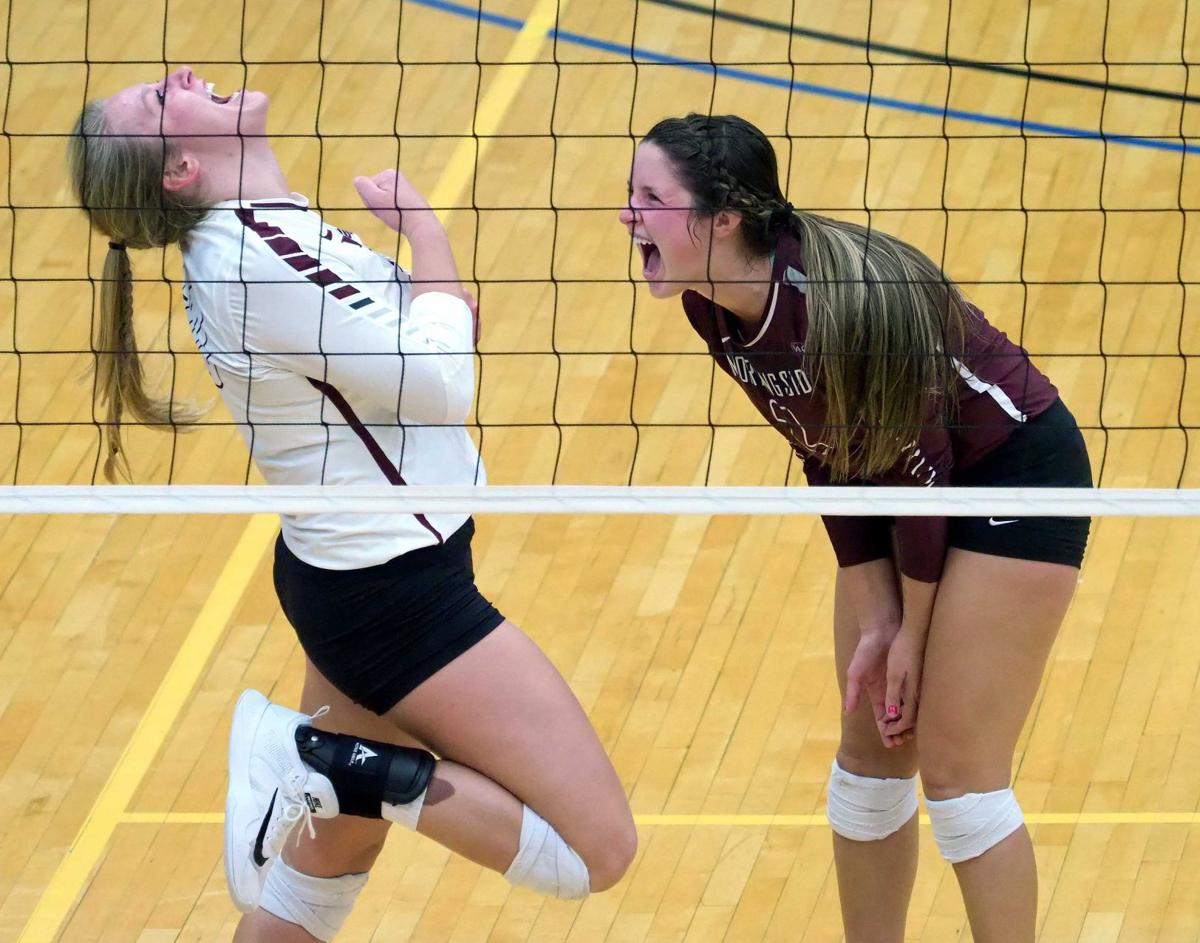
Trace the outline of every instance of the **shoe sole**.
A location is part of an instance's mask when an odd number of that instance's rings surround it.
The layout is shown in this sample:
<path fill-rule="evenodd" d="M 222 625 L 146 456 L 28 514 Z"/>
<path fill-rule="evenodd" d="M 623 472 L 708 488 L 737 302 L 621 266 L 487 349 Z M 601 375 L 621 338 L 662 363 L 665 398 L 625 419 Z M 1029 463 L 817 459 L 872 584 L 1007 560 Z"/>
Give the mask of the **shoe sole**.
<path fill-rule="evenodd" d="M 249 763 L 250 749 L 261 720 L 271 703 L 258 692 L 248 690 L 242 694 L 236 705 L 231 726 L 228 762 L 229 787 L 226 800 L 224 827 L 224 862 L 227 884 L 235 906 L 241 911 L 247 913 L 257 909 L 258 900 L 248 901 L 239 899 L 234 871 L 234 855 L 240 853 L 239 844 L 245 839 L 233 832 L 234 825 L 238 820 L 236 794 L 241 793 L 251 794 L 249 779 Z"/>

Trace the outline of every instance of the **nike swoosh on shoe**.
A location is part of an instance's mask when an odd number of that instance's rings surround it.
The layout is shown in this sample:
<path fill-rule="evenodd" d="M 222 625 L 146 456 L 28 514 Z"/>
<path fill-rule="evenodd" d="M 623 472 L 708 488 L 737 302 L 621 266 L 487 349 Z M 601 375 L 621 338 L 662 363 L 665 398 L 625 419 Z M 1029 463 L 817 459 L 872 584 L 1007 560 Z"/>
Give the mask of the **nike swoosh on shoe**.
<path fill-rule="evenodd" d="M 263 855 L 263 841 L 270 822 L 274 806 L 278 793 L 278 788 L 273 793 L 271 801 L 264 815 L 257 834 L 253 850 L 253 859 L 256 866 L 260 868 L 266 865 L 268 858 Z"/>

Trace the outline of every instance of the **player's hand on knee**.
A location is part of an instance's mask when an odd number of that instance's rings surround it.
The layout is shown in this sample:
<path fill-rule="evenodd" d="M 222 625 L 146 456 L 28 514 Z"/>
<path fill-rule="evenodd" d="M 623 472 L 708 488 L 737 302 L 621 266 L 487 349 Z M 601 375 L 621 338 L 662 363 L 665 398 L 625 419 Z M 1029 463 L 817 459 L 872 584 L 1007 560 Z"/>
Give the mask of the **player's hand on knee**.
<path fill-rule="evenodd" d="M 844 709 L 846 713 L 852 713 L 858 708 L 861 698 L 866 695 L 876 718 L 882 715 L 886 690 L 887 661 L 890 633 L 879 631 L 863 631 L 847 671 Z"/>
<path fill-rule="evenodd" d="M 887 655 L 886 690 L 882 711 L 877 716 L 880 734 L 884 744 L 889 747 L 901 745 L 911 739 L 915 735 L 924 652 L 924 638 L 902 629 L 892 642 Z"/>
<path fill-rule="evenodd" d="M 437 222 L 436 216 L 425 199 L 407 179 L 397 169 L 388 169 L 369 177 L 360 175 L 354 179 L 354 184 L 365 206 L 377 217 L 392 229 L 408 237 L 415 227 Z"/>

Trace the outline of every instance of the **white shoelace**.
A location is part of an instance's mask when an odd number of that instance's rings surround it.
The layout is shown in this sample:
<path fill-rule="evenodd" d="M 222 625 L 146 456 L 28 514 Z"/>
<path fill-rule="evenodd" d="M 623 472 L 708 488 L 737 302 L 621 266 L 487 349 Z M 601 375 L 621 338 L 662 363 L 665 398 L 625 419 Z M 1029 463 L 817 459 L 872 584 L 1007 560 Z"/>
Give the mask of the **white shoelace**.
<path fill-rule="evenodd" d="M 295 770 L 285 785 L 284 806 L 280 822 L 286 824 L 286 830 L 292 829 L 298 821 L 304 821 L 305 830 L 296 830 L 296 843 L 297 847 L 305 831 L 311 839 L 316 839 L 316 834 L 312 811 L 306 799 L 304 783 L 307 778 L 307 768 L 300 760 L 300 767 L 305 773 Z M 330 706 L 321 706 L 311 717 L 310 722 L 330 713 Z"/>

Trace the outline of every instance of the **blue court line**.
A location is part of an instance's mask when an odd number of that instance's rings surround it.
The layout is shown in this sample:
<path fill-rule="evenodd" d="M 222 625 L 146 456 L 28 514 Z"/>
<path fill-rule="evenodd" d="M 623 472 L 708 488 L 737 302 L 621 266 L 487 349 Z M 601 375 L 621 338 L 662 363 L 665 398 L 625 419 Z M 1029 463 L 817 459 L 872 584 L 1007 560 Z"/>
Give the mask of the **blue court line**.
<path fill-rule="evenodd" d="M 1200 153 L 1200 144 L 1135 136 L 1109 134 L 1087 129 L 1010 118 L 978 112 L 930 105 L 883 96 L 869 95 L 838 88 L 765 75 L 747 70 L 677 57 L 637 47 L 619 44 L 567 31 L 550 29 L 546 36 L 566 43 L 618 55 L 631 62 L 669 65 L 685 69 L 828 98 L 929 116 L 1041 134 L 1102 141 L 1137 147 L 1183 153 Z M 443 0 L 407 0 L 407 2 L 512 30 L 522 29 L 524 21 Z"/>

